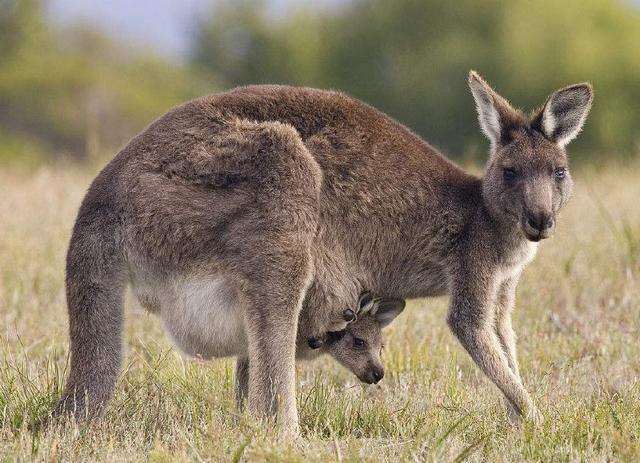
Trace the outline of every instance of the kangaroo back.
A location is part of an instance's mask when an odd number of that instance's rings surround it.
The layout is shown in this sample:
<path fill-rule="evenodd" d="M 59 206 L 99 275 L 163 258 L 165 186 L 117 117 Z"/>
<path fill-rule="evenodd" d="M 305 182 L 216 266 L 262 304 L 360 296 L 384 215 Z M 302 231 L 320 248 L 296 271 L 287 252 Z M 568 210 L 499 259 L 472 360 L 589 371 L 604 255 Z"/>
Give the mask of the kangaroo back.
<path fill-rule="evenodd" d="M 71 413 L 80 421 L 99 414 L 112 395 L 121 364 L 122 355 L 123 295 L 126 282 L 123 249 L 121 242 L 120 220 L 117 208 L 110 200 L 111 194 L 104 195 L 110 188 L 104 181 L 106 176 L 104 172 L 94 182 L 84 200 L 77 217 L 67 255 L 66 286 L 70 331 L 71 367 L 66 387 L 53 415 Z"/>

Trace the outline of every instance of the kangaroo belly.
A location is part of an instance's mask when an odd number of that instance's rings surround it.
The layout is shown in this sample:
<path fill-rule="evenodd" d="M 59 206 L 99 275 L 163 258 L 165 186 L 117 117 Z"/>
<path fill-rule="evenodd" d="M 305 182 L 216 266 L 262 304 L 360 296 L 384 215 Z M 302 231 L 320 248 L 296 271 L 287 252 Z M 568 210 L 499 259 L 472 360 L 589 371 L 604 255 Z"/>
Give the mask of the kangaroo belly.
<path fill-rule="evenodd" d="M 189 277 L 181 277 L 159 283 L 134 283 L 134 291 L 143 306 L 160 315 L 171 338 L 180 349 L 190 356 L 206 359 L 246 354 L 247 345 L 242 310 L 239 304 L 239 298 L 233 286 L 222 276 L 193 276 Z"/>

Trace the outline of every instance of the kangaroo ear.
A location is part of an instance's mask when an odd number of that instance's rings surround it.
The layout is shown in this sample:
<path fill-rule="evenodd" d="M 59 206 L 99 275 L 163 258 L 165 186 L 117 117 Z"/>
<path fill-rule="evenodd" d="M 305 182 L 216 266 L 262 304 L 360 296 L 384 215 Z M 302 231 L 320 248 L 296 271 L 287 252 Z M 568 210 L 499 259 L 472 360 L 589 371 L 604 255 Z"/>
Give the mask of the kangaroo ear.
<path fill-rule="evenodd" d="M 388 325 L 404 310 L 405 306 L 405 301 L 402 299 L 386 299 L 379 300 L 376 311 L 374 315 L 376 319 L 380 324 L 382 328 L 386 327 Z"/>
<path fill-rule="evenodd" d="M 553 93 L 539 112 L 532 121 L 532 126 L 543 133 L 548 139 L 555 142 L 563 148 L 578 135 L 582 128 L 591 107 L 593 96 L 592 86 L 587 83 L 583 83 L 564 88 Z"/>
<path fill-rule="evenodd" d="M 365 291 L 360 294 L 358 302 L 358 311 L 364 309 L 367 305 L 373 301 L 373 296 L 368 292 Z"/>
<path fill-rule="evenodd" d="M 475 101 L 480 125 L 482 130 L 491 142 L 492 148 L 500 143 L 508 141 L 511 130 L 519 125 L 523 123 L 523 117 L 521 113 L 513 108 L 506 99 L 497 94 L 475 71 L 470 71 L 468 79 L 468 83 Z"/>

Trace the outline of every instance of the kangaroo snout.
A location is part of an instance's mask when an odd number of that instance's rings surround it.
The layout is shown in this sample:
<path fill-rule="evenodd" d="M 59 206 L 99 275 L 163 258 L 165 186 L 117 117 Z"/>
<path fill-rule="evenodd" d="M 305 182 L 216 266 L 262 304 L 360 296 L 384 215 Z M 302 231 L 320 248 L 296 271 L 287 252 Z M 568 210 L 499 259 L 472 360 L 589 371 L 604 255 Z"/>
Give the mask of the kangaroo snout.
<path fill-rule="evenodd" d="M 523 219 L 523 230 L 528 240 L 536 242 L 549 237 L 553 234 L 555 223 L 554 217 L 550 214 L 546 213 L 526 213 Z"/>
<path fill-rule="evenodd" d="M 384 375 L 384 368 L 379 366 L 374 366 L 367 371 L 364 376 L 361 380 L 368 384 L 375 384 L 379 382 L 383 379 Z"/>

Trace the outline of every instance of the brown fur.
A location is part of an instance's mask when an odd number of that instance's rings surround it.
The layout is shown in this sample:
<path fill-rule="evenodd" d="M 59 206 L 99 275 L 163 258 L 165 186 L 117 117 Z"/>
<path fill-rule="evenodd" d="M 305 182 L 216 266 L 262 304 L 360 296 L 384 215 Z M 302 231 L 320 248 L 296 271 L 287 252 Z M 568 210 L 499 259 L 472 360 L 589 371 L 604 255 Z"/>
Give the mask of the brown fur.
<path fill-rule="evenodd" d="M 388 298 L 413 298 L 452 294 L 448 323 L 467 351 L 520 415 L 538 416 L 518 374 L 510 315 L 515 287 L 522 267 L 532 256 L 532 240 L 550 235 L 549 223 L 569 195 L 570 179 L 554 180 L 554 168 L 567 165 L 564 144 L 578 132 L 591 100 L 591 89 L 586 84 L 562 90 L 551 96 L 540 114 L 528 120 L 472 73 L 469 82 L 479 107 L 481 124 L 492 140 L 492 151 L 484 179 L 466 173 L 405 127 L 367 105 L 338 92 L 280 86 L 248 86 L 194 100 L 168 112 L 131 141 L 95 179 L 81 207 L 69 249 L 67 277 L 71 341 L 71 374 L 57 412 L 75 407 L 76 416 L 95 415 L 111 395 L 119 367 L 122 324 L 121 291 L 128 279 L 161 314 L 167 302 L 154 297 L 186 278 L 197 279 L 167 296 L 170 301 L 197 297 L 192 288 L 202 286 L 241 313 L 248 344 L 249 371 L 248 404 L 256 416 L 279 414 L 284 426 L 293 433 L 297 428 L 294 361 L 296 341 L 334 329 L 345 307 L 353 307 L 363 289 Z M 518 178 L 507 184 L 504 178 L 506 166 L 518 171 Z"/>

